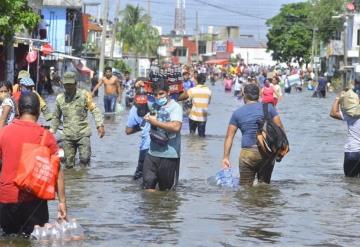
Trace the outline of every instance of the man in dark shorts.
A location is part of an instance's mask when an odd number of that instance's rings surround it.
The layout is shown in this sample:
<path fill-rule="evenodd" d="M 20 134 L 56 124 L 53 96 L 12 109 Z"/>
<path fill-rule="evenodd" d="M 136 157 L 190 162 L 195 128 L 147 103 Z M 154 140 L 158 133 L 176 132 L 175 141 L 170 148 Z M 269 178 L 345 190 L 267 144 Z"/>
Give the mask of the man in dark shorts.
<path fill-rule="evenodd" d="M 3 231 L 7 234 L 17 233 L 20 234 L 24 233 L 29 234 L 33 231 L 34 225 L 43 225 L 48 222 L 49 218 L 48 205 L 46 200 L 42 200 L 36 197 L 28 191 L 19 189 L 13 182 L 16 176 L 21 154 L 21 148 L 23 143 L 30 143 L 39 144 L 45 130 L 37 122 L 40 112 L 40 103 L 37 95 L 31 92 L 21 94 L 19 101 L 19 108 L 20 118 L 14 120 L 12 124 L 5 127 L 0 131 L 0 157 L 2 161 L 0 180 L 0 224 Z M 64 176 L 61 169 L 58 174 L 57 187 L 57 197 L 59 201 L 58 209 L 60 218 L 66 218 L 66 202 L 64 184 Z M 50 149 L 52 155 L 58 151 L 56 140 L 52 134 L 48 133 L 44 145 Z"/>
<path fill-rule="evenodd" d="M 242 134 L 241 149 L 239 161 L 240 171 L 240 185 L 245 185 L 252 186 L 256 175 L 259 182 L 270 183 L 272 173 L 275 162 L 275 159 L 267 155 L 260 151 L 257 145 L 257 141 L 256 136 L 258 128 L 258 123 L 264 119 L 263 105 L 259 101 L 259 89 L 257 85 L 253 84 L 247 84 L 244 88 L 244 98 L 245 104 L 236 110 L 233 114 L 229 123 L 224 145 L 224 155 L 222 163 L 223 167 L 226 168 L 230 167 L 230 163 L 229 158 L 234 137 L 238 129 L 240 129 Z M 276 110 L 270 103 L 268 109 L 269 115 L 272 119 L 279 127 L 283 128 L 283 126 Z"/>
<path fill-rule="evenodd" d="M 182 125 L 182 120 L 183 114 L 182 107 L 177 102 L 170 98 L 168 83 L 161 78 L 157 83 L 153 85 L 154 89 L 155 103 L 150 106 L 151 112 L 152 113 L 144 116 L 145 121 L 149 122 L 151 126 L 150 135 L 151 140 L 149 150 L 145 158 L 143 172 L 143 185 L 144 189 L 151 191 L 155 190 L 157 184 L 160 190 L 171 190 L 176 188 L 179 175 L 181 137 L 180 132 Z"/>

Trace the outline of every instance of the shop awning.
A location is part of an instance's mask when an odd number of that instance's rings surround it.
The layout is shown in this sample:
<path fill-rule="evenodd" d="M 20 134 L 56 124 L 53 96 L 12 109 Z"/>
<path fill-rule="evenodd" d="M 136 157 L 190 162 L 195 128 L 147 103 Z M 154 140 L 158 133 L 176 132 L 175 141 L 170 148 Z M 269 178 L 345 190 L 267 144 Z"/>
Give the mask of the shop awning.
<path fill-rule="evenodd" d="M 211 59 L 213 60 L 209 60 L 204 63 L 209 64 L 214 64 L 221 65 L 225 65 L 229 63 L 227 59 Z"/>

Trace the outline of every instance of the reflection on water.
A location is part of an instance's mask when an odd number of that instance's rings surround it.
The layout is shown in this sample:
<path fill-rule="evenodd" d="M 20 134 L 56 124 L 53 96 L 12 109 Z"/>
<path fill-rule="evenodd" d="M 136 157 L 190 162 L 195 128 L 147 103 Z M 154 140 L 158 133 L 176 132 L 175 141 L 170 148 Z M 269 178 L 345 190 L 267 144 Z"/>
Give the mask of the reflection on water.
<path fill-rule="evenodd" d="M 284 101 L 279 103 L 279 111 L 288 134 L 291 150 L 281 163 L 275 165 L 271 185 L 258 185 L 252 188 L 229 190 L 216 186 L 213 177 L 220 168 L 223 152 L 223 144 L 228 122 L 233 112 L 241 103 L 225 92 L 217 84 L 214 89 L 205 139 L 190 135 L 188 131 L 188 121 L 184 122 L 182 133 L 182 150 L 179 185 L 176 192 L 166 192 L 146 193 L 141 188 L 141 183 L 132 180 L 132 175 L 137 165 L 139 134 L 128 136 L 124 133 L 127 117 L 127 109 L 121 115 L 106 119 L 105 124 L 107 136 L 99 140 L 94 127 L 91 141 L 93 146 L 92 164 L 90 168 L 79 170 L 69 170 L 65 172 L 67 197 L 70 217 L 76 217 L 86 230 L 86 239 L 83 246 L 283 246 L 357 246 L 359 241 L 360 213 L 360 180 L 344 178 L 342 169 L 343 155 L 343 145 L 346 133 L 346 127 L 344 123 L 330 119 L 328 115 L 334 95 L 324 99 L 311 99 L 311 92 L 296 93 L 285 96 Z M 238 161 L 241 134 L 237 133 L 232 150 L 231 157 L 234 171 L 238 174 Z M 2 238 L 0 246 L 29 246 L 29 241 L 10 238 Z M 49 202 L 51 220 L 56 216 L 57 202 Z M 102 98 L 97 98 L 98 102 L 102 105 Z"/>

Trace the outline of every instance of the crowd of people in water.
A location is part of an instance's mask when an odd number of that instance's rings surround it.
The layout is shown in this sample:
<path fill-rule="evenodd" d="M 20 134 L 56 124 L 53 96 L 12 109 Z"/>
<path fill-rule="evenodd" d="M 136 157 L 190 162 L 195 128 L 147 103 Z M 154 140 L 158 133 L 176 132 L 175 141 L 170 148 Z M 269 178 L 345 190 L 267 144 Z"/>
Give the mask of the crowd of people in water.
<path fill-rule="evenodd" d="M 106 135 L 102 112 L 93 100 L 100 88 L 104 88 L 103 100 L 105 116 L 113 115 L 122 103 L 129 107 L 125 132 L 128 136 L 141 131 L 138 160 L 133 179 L 141 181 L 142 187 L 147 191 L 175 189 L 179 179 L 181 152 L 181 129 L 184 124 L 188 124 L 190 133 L 206 139 L 206 127 L 213 91 L 211 85 L 221 84 L 226 92 L 232 92 L 239 101 L 239 107 L 232 113 L 225 138 L 222 162 L 223 169 L 231 168 L 230 155 L 235 134 L 239 129 L 242 134 L 239 162 L 240 172 L 240 185 L 252 186 L 256 178 L 261 183 L 270 183 L 275 162 L 281 160 L 289 151 L 290 144 L 286 138 L 286 131 L 277 108 L 282 99 L 284 93 L 291 93 L 292 89 L 300 93 L 303 89 L 314 90 L 315 97 L 325 97 L 332 79 L 326 75 L 322 76 L 316 81 L 312 70 L 289 66 L 285 68 L 254 65 L 247 65 L 240 61 L 236 64 L 222 65 L 198 64 L 160 69 L 150 77 L 132 79 L 129 72 L 124 72 L 123 76 L 114 75 L 111 67 L 106 67 L 102 78 L 95 77 L 92 81 L 91 91 L 79 88 L 76 71 L 67 72 L 58 80 L 63 91 L 56 96 L 53 111 L 50 111 L 46 101 L 36 90 L 36 84 L 26 70 L 19 71 L 16 82 L 0 81 L 0 155 L 1 161 L 0 188 L 0 226 L 6 234 L 17 233 L 31 234 L 35 225 L 44 225 L 49 219 L 47 200 L 38 198 L 31 191 L 25 190 L 14 183 L 25 143 L 40 144 L 47 147 L 51 155 L 57 155 L 60 149 L 54 134 L 61 128 L 61 147 L 64 152 L 62 165 L 57 172 L 56 186 L 57 191 L 59 218 L 67 219 L 66 195 L 63 169 L 73 169 L 77 164 L 81 167 L 89 167 L 91 160 L 91 129 L 88 112 L 93 116 L 99 138 Z M 345 147 L 344 171 L 346 176 L 356 177 L 360 175 L 360 167 L 357 163 L 360 159 L 360 109 L 358 93 L 360 82 L 354 81 L 354 87 L 349 87 L 337 96 L 330 113 L 331 117 L 346 121 L 348 125 L 348 138 Z M 50 127 L 45 128 L 37 122 L 41 113 Z M 77 153 L 80 161 L 75 162 Z M 50 84 L 48 91 L 53 94 Z"/>

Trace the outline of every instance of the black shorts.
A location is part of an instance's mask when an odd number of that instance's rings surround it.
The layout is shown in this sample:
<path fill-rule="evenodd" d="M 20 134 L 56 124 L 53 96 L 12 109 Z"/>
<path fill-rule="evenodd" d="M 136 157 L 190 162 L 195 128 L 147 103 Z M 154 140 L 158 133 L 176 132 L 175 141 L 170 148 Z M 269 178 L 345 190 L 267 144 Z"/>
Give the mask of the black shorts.
<path fill-rule="evenodd" d="M 345 176 L 350 177 L 359 177 L 360 175 L 360 152 L 345 152 L 344 157 L 344 166 L 343 164 L 344 172 Z"/>
<path fill-rule="evenodd" d="M 155 157 L 147 153 L 145 158 L 143 170 L 143 185 L 144 189 L 155 189 L 157 184 L 158 184 L 160 190 L 171 190 L 175 189 L 178 181 L 179 176 L 179 172 L 180 158 L 171 158 Z"/>
<path fill-rule="evenodd" d="M 49 221 L 49 217 L 48 206 L 47 201 L 43 200 L 33 200 L 35 201 L 16 203 L 0 203 L 0 223 L 1 227 L 6 234 L 22 234 L 24 233 L 28 235 L 32 232 L 35 225 L 40 225 L 42 226 Z"/>

